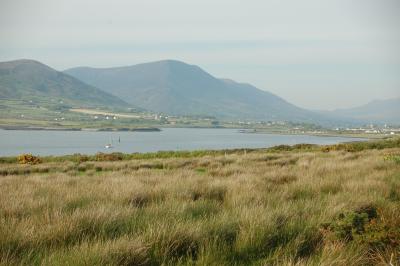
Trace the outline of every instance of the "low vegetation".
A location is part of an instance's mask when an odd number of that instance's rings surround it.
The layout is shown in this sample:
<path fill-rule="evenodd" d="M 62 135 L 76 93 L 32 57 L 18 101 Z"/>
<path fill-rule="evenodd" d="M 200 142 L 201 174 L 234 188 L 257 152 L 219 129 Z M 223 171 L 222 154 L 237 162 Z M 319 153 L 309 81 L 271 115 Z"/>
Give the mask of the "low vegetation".
<path fill-rule="evenodd" d="M 21 164 L 38 164 L 42 162 L 40 158 L 31 154 L 22 154 L 17 157 L 17 161 Z"/>
<path fill-rule="evenodd" d="M 0 158 L 0 265 L 256 265 L 400 265 L 400 177 L 400 139 L 388 139 L 379 141 L 322 146 L 310 145 L 280 146 L 268 149 L 250 150 L 180 152 L 164 152 L 148 154 L 103 154 L 37 158 L 38 163 L 21 163 L 17 157 Z"/>

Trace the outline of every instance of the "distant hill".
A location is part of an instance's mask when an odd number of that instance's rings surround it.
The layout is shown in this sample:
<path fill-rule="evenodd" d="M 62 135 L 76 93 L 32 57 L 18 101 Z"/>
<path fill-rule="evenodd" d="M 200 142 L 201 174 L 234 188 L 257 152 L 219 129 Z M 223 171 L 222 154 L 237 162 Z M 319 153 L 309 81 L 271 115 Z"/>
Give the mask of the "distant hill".
<path fill-rule="evenodd" d="M 126 67 L 106 68 L 101 69 L 97 68 L 82 67 L 74 68 L 64 71 L 68 74 L 118 97 L 132 104 L 155 112 L 178 115 L 209 115 L 224 118 L 234 118 L 272 120 L 286 120 L 302 122 L 316 122 L 324 120 L 322 116 L 295 106 L 273 94 L 259 89 L 249 84 L 238 83 L 233 81 L 215 78 L 197 66 L 171 60 L 140 64 Z"/>
<path fill-rule="evenodd" d="M 395 99 L 381 100 L 374 100 L 367 104 L 358 107 L 346 109 L 338 109 L 329 113 L 341 117 L 355 119 L 360 121 L 378 123 L 383 123 L 400 124 L 400 97 Z"/>
<path fill-rule="evenodd" d="M 115 96 L 109 94 L 98 89 L 62 72 L 57 71 L 39 62 L 31 60 L 17 60 L 8 62 L 0 62 L 0 99 L 7 100 L 37 101 L 50 103 L 54 102 L 74 106 L 94 107 L 99 106 L 122 106 L 120 107 L 128 106 L 128 104 Z"/>

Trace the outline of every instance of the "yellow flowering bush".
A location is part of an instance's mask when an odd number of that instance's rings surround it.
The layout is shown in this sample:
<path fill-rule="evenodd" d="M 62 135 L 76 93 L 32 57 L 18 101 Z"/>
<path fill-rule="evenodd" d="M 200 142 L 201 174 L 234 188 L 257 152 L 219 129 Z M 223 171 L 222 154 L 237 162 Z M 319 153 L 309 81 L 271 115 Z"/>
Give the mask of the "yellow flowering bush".
<path fill-rule="evenodd" d="M 20 164 L 38 164 L 42 162 L 40 158 L 31 154 L 22 154 L 18 156 L 17 159 Z"/>

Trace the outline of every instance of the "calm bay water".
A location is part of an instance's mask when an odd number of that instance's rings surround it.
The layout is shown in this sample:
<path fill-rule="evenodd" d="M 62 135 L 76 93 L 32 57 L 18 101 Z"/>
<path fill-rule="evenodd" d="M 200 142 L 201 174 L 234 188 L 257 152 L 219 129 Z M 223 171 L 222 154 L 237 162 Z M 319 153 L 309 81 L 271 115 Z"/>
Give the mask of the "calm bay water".
<path fill-rule="evenodd" d="M 37 155 L 61 155 L 78 153 L 87 154 L 93 154 L 97 152 L 122 152 L 126 153 L 143 152 L 152 152 L 166 150 L 189 150 L 212 149 L 251 148 L 263 148 L 283 144 L 291 145 L 300 143 L 323 144 L 333 144 L 341 142 L 361 140 L 354 138 L 328 137 L 322 137 L 302 135 L 252 134 L 239 133 L 237 129 L 205 129 L 183 128 L 166 128 L 159 132 L 104 132 L 82 131 L 41 131 L 19 130 L 0 130 L 0 156 L 8 156 L 17 155 L 23 153 L 31 153 Z M 107 150 L 104 146 L 112 142 L 113 148 Z"/>

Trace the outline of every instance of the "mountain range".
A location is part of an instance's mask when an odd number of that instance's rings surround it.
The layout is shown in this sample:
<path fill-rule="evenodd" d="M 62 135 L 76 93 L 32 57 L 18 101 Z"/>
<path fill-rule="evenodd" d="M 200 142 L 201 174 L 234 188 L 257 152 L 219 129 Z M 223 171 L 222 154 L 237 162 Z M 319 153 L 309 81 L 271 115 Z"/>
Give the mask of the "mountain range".
<path fill-rule="evenodd" d="M 48 66 L 33 60 L 17 60 L 8 62 L 0 62 L 0 99 L 7 100 L 15 100 L 45 102 L 49 103 L 56 102 L 61 102 L 67 105 L 76 106 L 94 107 L 101 106 L 128 106 L 128 104 L 119 98 L 103 91 L 97 88 L 87 84 L 71 76 L 51 68 Z"/>
<path fill-rule="evenodd" d="M 343 109 L 339 109 L 329 112 L 324 112 L 322 113 L 332 115 L 337 117 L 351 119 L 366 123 L 381 123 L 396 124 L 400 124 L 400 98 L 393 99 L 379 100 L 374 100 L 364 105 L 353 108 Z"/>
<path fill-rule="evenodd" d="M 133 105 L 155 112 L 176 115 L 204 115 L 225 118 L 269 120 L 286 120 L 306 122 L 319 122 L 323 116 L 298 107 L 271 93 L 258 89 L 250 84 L 238 83 L 231 80 L 215 78 L 197 66 L 173 60 L 165 60 L 156 62 L 140 64 L 126 67 L 106 68 L 99 68 L 79 67 L 66 70 L 66 73 L 118 97 Z"/>
<path fill-rule="evenodd" d="M 61 101 L 71 106 L 98 107 L 136 107 L 154 112 L 175 115 L 212 116 L 223 119 L 243 119 L 250 120 L 306 122 L 324 125 L 366 123 L 391 123 L 400 124 L 400 99 L 374 101 L 366 105 L 350 109 L 343 109 L 332 111 L 311 111 L 298 107 L 271 93 L 257 88 L 249 84 L 236 82 L 228 79 L 221 79 L 214 77 L 197 66 L 173 60 L 166 60 L 123 67 L 103 68 L 77 67 L 61 72 L 34 60 L 17 60 L 8 62 L 0 62 L 0 99 L 55 101 Z"/>

